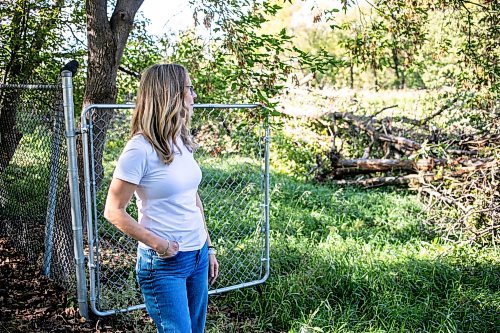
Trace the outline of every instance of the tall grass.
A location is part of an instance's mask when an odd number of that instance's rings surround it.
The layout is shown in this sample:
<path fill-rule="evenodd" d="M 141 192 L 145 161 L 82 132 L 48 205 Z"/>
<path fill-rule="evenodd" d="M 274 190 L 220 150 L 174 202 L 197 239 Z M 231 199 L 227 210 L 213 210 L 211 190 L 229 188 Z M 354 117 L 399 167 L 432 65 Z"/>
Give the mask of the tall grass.
<path fill-rule="evenodd" d="M 283 175 L 273 175 L 273 184 L 271 212 L 271 276 L 264 285 L 213 297 L 211 301 L 213 310 L 208 316 L 208 332 L 246 331 L 251 332 L 496 332 L 500 326 L 498 315 L 500 308 L 500 266 L 498 249 L 477 249 L 442 243 L 439 239 L 433 239 L 421 228 L 425 215 L 414 195 L 397 189 L 378 190 L 340 189 L 323 185 L 303 183 Z M 221 267 L 222 275 L 227 268 Z"/>

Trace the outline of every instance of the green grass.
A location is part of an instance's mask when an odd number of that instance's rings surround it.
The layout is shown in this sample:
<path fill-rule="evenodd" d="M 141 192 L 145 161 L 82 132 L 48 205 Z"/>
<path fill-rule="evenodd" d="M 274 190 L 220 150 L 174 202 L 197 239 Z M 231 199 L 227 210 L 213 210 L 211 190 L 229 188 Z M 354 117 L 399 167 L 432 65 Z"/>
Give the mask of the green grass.
<path fill-rule="evenodd" d="M 212 297 L 213 306 L 221 310 L 208 316 L 208 332 L 246 331 L 245 327 L 251 326 L 251 332 L 493 332 L 500 327 L 498 316 L 500 308 L 500 264 L 497 250 L 466 248 L 443 243 L 437 239 L 430 239 L 427 232 L 421 228 L 425 215 L 414 195 L 393 189 L 381 190 L 339 189 L 328 186 L 299 182 L 282 175 L 274 175 L 271 211 L 271 276 L 265 284 L 257 288 L 249 288 Z M 220 267 L 223 275 L 226 267 Z"/>

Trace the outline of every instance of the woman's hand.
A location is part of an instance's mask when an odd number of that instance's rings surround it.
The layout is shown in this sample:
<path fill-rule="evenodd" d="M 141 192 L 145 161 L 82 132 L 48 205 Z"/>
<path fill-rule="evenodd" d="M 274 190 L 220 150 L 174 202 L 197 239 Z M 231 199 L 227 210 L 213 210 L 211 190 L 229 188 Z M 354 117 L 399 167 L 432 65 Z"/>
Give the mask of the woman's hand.
<path fill-rule="evenodd" d="M 209 284 L 212 285 L 215 281 L 217 278 L 219 274 L 219 265 L 215 254 L 209 254 L 209 261 L 208 280 Z"/>
<path fill-rule="evenodd" d="M 167 239 L 165 239 L 163 243 L 162 241 L 160 244 L 161 245 L 156 248 L 156 252 L 157 252 L 159 258 L 167 258 L 175 256 L 178 253 L 179 249 L 179 245 L 177 241 L 171 241 Z"/>

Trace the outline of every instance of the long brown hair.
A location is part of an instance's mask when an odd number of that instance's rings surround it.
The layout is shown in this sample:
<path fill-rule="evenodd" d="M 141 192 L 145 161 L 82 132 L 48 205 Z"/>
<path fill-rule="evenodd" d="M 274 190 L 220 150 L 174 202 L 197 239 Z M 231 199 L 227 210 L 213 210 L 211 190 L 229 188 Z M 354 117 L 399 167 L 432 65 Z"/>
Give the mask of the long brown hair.
<path fill-rule="evenodd" d="M 179 149 L 176 139 L 179 135 L 188 149 L 192 151 L 193 147 L 193 143 L 189 132 L 190 118 L 189 105 L 186 105 L 184 98 L 186 92 L 187 76 L 187 71 L 183 66 L 176 64 L 157 64 L 150 67 L 143 72 L 138 90 L 136 104 L 132 119 L 131 128 L 131 136 L 141 133 L 151 144 L 160 157 L 166 164 L 170 164 L 173 160 L 173 144 Z"/>

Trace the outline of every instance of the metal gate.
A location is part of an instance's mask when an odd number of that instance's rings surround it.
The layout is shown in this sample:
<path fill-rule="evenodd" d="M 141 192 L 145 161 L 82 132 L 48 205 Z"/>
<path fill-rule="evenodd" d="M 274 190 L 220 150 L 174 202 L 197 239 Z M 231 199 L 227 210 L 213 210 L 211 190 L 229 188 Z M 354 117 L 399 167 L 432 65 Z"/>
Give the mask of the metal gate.
<path fill-rule="evenodd" d="M 218 280 L 209 290 L 209 295 L 263 283 L 269 275 L 269 123 L 266 109 L 259 104 L 199 104 L 194 106 L 195 110 L 191 126 L 192 133 L 198 146 L 195 156 L 203 172 L 203 179 L 199 190 L 204 206 L 206 219 L 212 242 L 217 247 L 220 272 Z M 105 199 L 116 161 L 129 137 L 129 129 L 133 105 L 90 105 L 84 111 L 81 118 L 81 129 L 83 146 L 85 199 L 88 243 L 83 247 L 88 260 L 90 287 L 90 305 L 94 313 L 102 316 L 144 308 L 144 304 L 135 280 L 136 241 L 126 236 L 103 218 Z M 133 217 L 138 218 L 134 199 L 127 209 Z M 106 135 L 100 128 L 108 127 Z"/>

